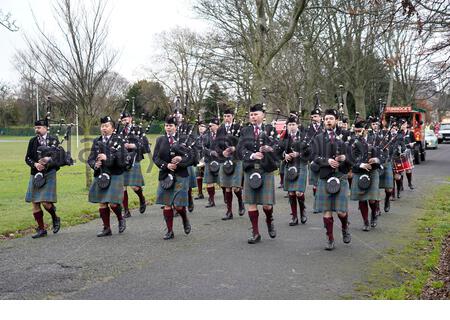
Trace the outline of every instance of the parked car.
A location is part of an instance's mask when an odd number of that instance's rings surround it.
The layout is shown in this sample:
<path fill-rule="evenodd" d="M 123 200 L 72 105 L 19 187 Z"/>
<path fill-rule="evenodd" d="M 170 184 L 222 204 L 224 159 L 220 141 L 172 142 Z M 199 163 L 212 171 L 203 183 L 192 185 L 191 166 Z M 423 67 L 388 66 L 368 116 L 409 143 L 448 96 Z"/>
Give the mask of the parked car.
<path fill-rule="evenodd" d="M 438 137 L 438 143 L 441 143 L 446 141 L 450 141 L 450 123 L 441 123 L 440 126 Z"/>
<path fill-rule="evenodd" d="M 437 149 L 438 147 L 438 139 L 434 131 L 430 130 L 426 130 L 425 133 L 426 148 L 429 149 Z"/>

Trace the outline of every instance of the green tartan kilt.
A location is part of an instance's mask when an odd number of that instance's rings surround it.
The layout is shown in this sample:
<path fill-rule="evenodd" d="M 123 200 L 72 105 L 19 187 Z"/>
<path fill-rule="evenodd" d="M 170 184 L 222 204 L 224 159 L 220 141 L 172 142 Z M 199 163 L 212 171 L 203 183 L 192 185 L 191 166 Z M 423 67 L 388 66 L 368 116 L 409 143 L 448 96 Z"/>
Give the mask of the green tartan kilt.
<path fill-rule="evenodd" d="M 124 186 L 141 186 L 141 187 L 145 185 L 144 178 L 141 169 L 140 162 L 135 162 L 133 167 L 123 173 L 124 179 Z"/>
<path fill-rule="evenodd" d="M 215 175 L 212 174 L 209 169 L 209 163 L 205 163 L 204 172 L 204 178 L 203 180 L 205 184 L 211 184 L 215 183 L 219 184 L 220 183 L 219 174 Z"/>
<path fill-rule="evenodd" d="M 359 173 L 354 173 L 353 176 L 351 188 L 351 200 L 359 201 L 374 200 L 380 200 L 379 185 L 379 174 L 378 169 L 370 172 L 371 185 L 370 185 L 369 189 L 365 191 L 361 190 L 358 186 L 359 177 L 363 174 Z"/>
<path fill-rule="evenodd" d="M 53 170 L 46 174 L 46 181 L 45 185 L 40 188 L 35 188 L 33 185 L 33 175 L 30 176 L 28 187 L 25 198 L 25 202 L 48 202 L 55 203 L 57 202 L 56 185 L 56 170 Z"/>
<path fill-rule="evenodd" d="M 316 186 L 318 185 L 319 176 L 319 172 L 313 172 L 310 166 L 310 164 L 308 164 L 309 177 L 308 182 L 309 185 Z"/>
<path fill-rule="evenodd" d="M 98 178 L 95 177 L 89 191 L 89 202 L 94 203 L 110 203 L 121 204 L 123 200 L 123 194 L 124 178 L 123 174 L 119 175 L 111 175 L 111 183 L 107 189 L 103 189 L 99 188 L 97 182 Z"/>
<path fill-rule="evenodd" d="M 380 170 L 379 183 L 379 188 L 382 189 L 392 189 L 394 185 L 394 180 L 392 162 L 389 162 L 383 165 L 384 169 Z"/>
<path fill-rule="evenodd" d="M 326 190 L 326 183 L 327 179 L 318 179 L 317 192 L 315 198 L 314 209 L 318 212 L 332 211 L 333 212 L 348 212 L 348 196 L 349 186 L 346 174 L 340 178 L 340 182 L 341 186 L 340 191 L 336 194 L 328 194 Z"/>
<path fill-rule="evenodd" d="M 284 191 L 297 192 L 305 192 L 308 172 L 307 164 L 303 163 L 300 163 L 300 166 L 296 168 L 299 170 L 299 174 L 296 180 L 292 181 L 289 181 L 287 171 L 288 173 L 288 166 L 285 166 L 284 171 Z"/>
<path fill-rule="evenodd" d="M 195 169 L 193 166 L 190 166 L 186 169 L 188 169 L 189 177 L 189 188 L 197 188 L 196 178 L 196 174 Z"/>
<path fill-rule="evenodd" d="M 244 203 L 248 204 L 267 205 L 275 205 L 276 201 L 275 200 L 275 190 L 274 173 L 272 172 L 270 173 L 262 173 L 262 185 L 259 189 L 255 190 L 250 187 L 249 182 L 250 173 L 244 173 Z"/>
<path fill-rule="evenodd" d="M 233 161 L 235 166 L 234 171 L 232 175 L 226 175 L 223 170 L 223 163 L 220 164 L 220 168 L 219 175 L 220 186 L 228 188 L 233 187 L 238 187 L 240 188 L 242 184 L 243 170 L 243 166 L 242 161 L 235 160 Z"/>
<path fill-rule="evenodd" d="M 176 175 L 175 179 L 176 179 L 174 186 L 168 190 L 161 188 L 161 182 L 159 182 L 157 192 L 156 204 L 164 205 L 169 206 L 179 206 L 184 207 L 188 206 L 188 197 L 189 181 L 189 177 L 181 177 Z"/>

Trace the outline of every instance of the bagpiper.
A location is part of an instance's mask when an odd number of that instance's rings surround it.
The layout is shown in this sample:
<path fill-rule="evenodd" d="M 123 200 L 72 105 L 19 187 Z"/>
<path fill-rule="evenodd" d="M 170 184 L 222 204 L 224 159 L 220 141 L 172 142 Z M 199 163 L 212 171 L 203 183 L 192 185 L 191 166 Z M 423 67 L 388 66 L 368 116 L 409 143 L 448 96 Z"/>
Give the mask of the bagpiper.
<path fill-rule="evenodd" d="M 126 222 L 122 215 L 121 203 L 123 202 L 124 172 L 127 165 L 127 152 L 124 146 L 124 142 L 115 131 L 115 123 L 110 116 L 106 116 L 100 119 L 101 126 L 100 127 L 101 135 L 94 139 L 88 159 L 88 164 L 94 171 L 94 178 L 89 191 L 89 202 L 94 203 L 99 203 L 99 213 L 103 223 L 103 228 L 96 236 L 103 237 L 112 235 L 110 224 L 110 209 L 116 214 L 118 221 L 118 232 L 123 233 L 126 228 Z"/>
<path fill-rule="evenodd" d="M 133 125 L 133 118 L 131 114 L 125 111 L 121 115 L 121 120 L 123 127 L 120 133 L 125 141 L 124 146 L 130 154 L 132 158 L 132 162 L 129 169 L 124 171 L 124 194 L 122 203 L 124 212 L 123 216 L 127 218 L 131 217 L 128 204 L 128 197 L 127 186 L 131 187 L 138 197 L 140 205 L 139 209 L 140 213 L 144 213 L 146 209 L 146 200 L 143 193 L 143 187 L 145 184 L 140 163 L 144 158 L 144 154 L 150 152 L 150 145 L 148 139 L 140 132 L 142 129 L 135 125 Z"/>
<path fill-rule="evenodd" d="M 204 167 L 205 167 L 203 151 L 204 141 L 206 138 L 207 127 L 203 121 L 199 121 L 198 128 L 199 133 L 195 140 L 194 149 L 197 154 L 197 158 L 199 159 L 195 172 L 197 185 L 198 196 L 194 198 L 195 200 L 204 199 L 203 188 Z"/>
<path fill-rule="evenodd" d="M 188 167 L 192 166 L 194 162 L 194 158 L 193 149 L 187 147 L 181 144 L 176 140 L 177 124 L 176 118 L 172 116 L 168 116 L 165 120 L 165 134 L 157 138 L 153 156 L 153 160 L 156 166 L 160 169 L 159 173 L 156 203 L 163 205 L 163 215 L 167 227 L 167 231 L 163 239 L 168 240 L 174 238 L 173 226 L 174 208 L 181 217 L 185 234 L 191 233 L 191 226 L 187 215 L 186 208 L 189 204 L 188 198 L 189 182 L 189 176 Z"/>
<path fill-rule="evenodd" d="M 206 185 L 206 189 L 208 193 L 208 202 L 205 208 L 215 207 L 215 188 L 214 184 L 219 184 L 219 174 L 220 168 L 219 155 L 217 151 L 217 133 L 220 123 L 219 118 L 212 118 L 209 123 L 209 130 L 206 134 L 203 146 L 203 152 L 205 165 L 204 178 L 204 182 Z"/>
<path fill-rule="evenodd" d="M 321 109 L 319 107 L 312 109 L 310 117 L 311 122 L 307 130 L 307 136 L 309 141 L 313 141 L 315 137 L 319 134 L 323 132 L 323 127 L 321 113 L 322 113 Z M 318 180 L 319 173 L 319 169 L 312 161 L 313 159 L 311 158 L 308 168 L 309 173 L 308 184 L 312 186 L 313 190 L 313 195 L 316 196 Z M 312 213 L 318 213 L 315 207 Z"/>
<path fill-rule="evenodd" d="M 227 208 L 225 215 L 221 220 L 228 220 L 233 219 L 232 205 L 233 197 L 233 191 L 237 198 L 240 216 L 245 215 L 245 207 L 243 202 L 242 189 L 242 180 L 243 176 L 242 161 L 238 159 L 236 149 L 240 136 L 241 126 L 234 121 L 234 111 L 228 108 L 224 112 L 223 117 L 224 121 L 217 131 L 217 148 L 216 150 L 219 156 L 220 167 L 219 174 L 219 179 L 221 188 L 225 188 L 225 201 Z"/>
<path fill-rule="evenodd" d="M 402 119 L 404 120 L 401 123 L 401 128 L 402 134 L 404 138 L 404 142 L 409 154 L 410 154 L 410 159 L 413 159 L 414 149 L 415 149 L 416 141 L 414 134 L 409 124 L 406 120 Z M 412 183 L 412 170 L 406 170 L 405 172 L 408 182 L 408 187 L 412 190 L 415 188 Z M 402 182 L 403 183 L 403 179 Z"/>
<path fill-rule="evenodd" d="M 364 222 L 363 231 L 369 231 L 371 227 L 374 228 L 377 226 L 377 201 L 379 201 L 379 175 L 380 161 L 377 149 L 368 141 L 367 132 L 365 129 L 366 123 L 363 119 L 356 118 L 354 130 L 356 135 L 356 139 L 352 145 L 351 152 L 353 178 L 351 186 L 351 200 L 359 202 L 359 208 Z M 371 215 L 370 224 L 368 215 L 369 205 L 371 209 Z M 376 143 L 374 140 L 372 143 Z"/>
<path fill-rule="evenodd" d="M 256 104 L 250 108 L 250 117 L 251 125 L 244 127 L 241 131 L 241 137 L 237 146 L 239 158 L 243 160 L 244 180 L 244 203 L 248 204 L 248 213 L 252 226 L 252 233 L 248 240 L 248 244 L 255 244 L 261 240 L 261 236 L 259 232 L 258 219 L 259 218 L 258 205 L 262 205 L 266 218 L 266 223 L 270 238 L 276 238 L 276 232 L 273 220 L 273 207 L 275 204 L 275 191 L 274 172 L 277 168 L 276 143 L 276 132 L 272 125 L 263 124 L 265 112 L 263 104 Z"/>
<path fill-rule="evenodd" d="M 338 117 L 338 111 L 334 109 L 327 109 L 325 112 L 324 124 L 325 128 L 323 133 L 318 134 L 313 141 L 313 163 L 319 167 L 319 177 L 317 187 L 317 192 L 314 205 L 316 210 L 324 213 L 323 220 L 327 236 L 326 250 L 333 250 L 335 246 L 333 231 L 334 220 L 333 217 L 333 212 L 337 213 L 342 225 L 343 242 L 347 244 L 351 242 L 351 237 L 348 226 L 348 196 L 349 186 L 347 178 L 347 174 L 351 165 L 347 152 L 347 147 L 341 136 L 336 133 L 336 128 Z"/>
<path fill-rule="evenodd" d="M 305 194 L 308 171 L 308 165 L 310 154 L 310 148 L 306 131 L 299 127 L 297 116 L 291 115 L 286 122 L 287 129 L 286 133 L 280 141 L 278 151 L 281 152 L 281 158 L 284 163 L 284 191 L 288 192 L 290 206 L 291 208 L 291 220 L 288 226 L 294 226 L 299 224 L 298 216 L 297 201 L 300 211 L 300 223 L 305 224 L 307 220 L 305 209 Z"/>
<path fill-rule="evenodd" d="M 56 147 L 60 144 L 57 138 L 48 134 L 48 119 L 38 120 L 34 123 L 35 136 L 29 140 L 27 151 L 25 158 L 25 162 L 30 168 L 30 177 L 27 192 L 26 191 L 25 201 L 32 204 L 32 209 L 33 215 L 38 225 L 37 232 L 32 237 L 34 239 L 47 236 L 47 232 L 45 228 L 43 211 L 40 205 L 52 216 L 53 232 L 55 235 L 60 229 L 61 222 L 60 217 L 57 217 L 55 204 L 57 200 L 56 185 L 57 181 L 56 176 L 59 169 L 59 163 L 58 159 L 42 152 L 47 147 Z"/>

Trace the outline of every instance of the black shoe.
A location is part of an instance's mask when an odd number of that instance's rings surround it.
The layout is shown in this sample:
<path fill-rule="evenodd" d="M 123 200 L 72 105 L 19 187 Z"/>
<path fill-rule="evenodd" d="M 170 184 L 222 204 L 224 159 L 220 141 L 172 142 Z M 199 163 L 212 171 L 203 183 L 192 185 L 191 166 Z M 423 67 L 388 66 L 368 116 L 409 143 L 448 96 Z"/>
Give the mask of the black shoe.
<path fill-rule="evenodd" d="M 307 221 L 307 216 L 305 215 L 301 215 L 300 222 L 301 220 L 301 224 L 305 224 Z"/>
<path fill-rule="evenodd" d="M 204 199 L 204 195 L 203 194 L 199 194 L 198 196 L 193 199 L 195 200 Z"/>
<path fill-rule="evenodd" d="M 147 205 L 145 201 L 144 202 L 140 204 L 139 212 L 142 214 L 146 211 L 146 207 Z"/>
<path fill-rule="evenodd" d="M 131 214 L 129 210 L 127 208 L 127 211 L 126 209 L 122 215 L 124 218 L 130 218 L 131 216 Z"/>
<path fill-rule="evenodd" d="M 101 232 L 97 233 L 97 237 L 101 237 L 110 236 L 112 235 L 111 229 L 109 228 L 104 228 Z"/>
<path fill-rule="evenodd" d="M 208 204 L 204 207 L 206 208 L 215 207 L 215 205 L 214 201 L 208 200 Z"/>
<path fill-rule="evenodd" d="M 362 229 L 362 230 L 368 232 L 366 231 L 370 231 L 370 225 L 368 221 L 367 223 L 365 223 Z"/>
<path fill-rule="evenodd" d="M 224 219 L 224 221 L 233 219 L 233 213 L 230 211 L 228 211 L 222 219 L 223 221 Z"/>
<path fill-rule="evenodd" d="M 185 234 L 189 234 L 191 231 L 191 226 L 189 220 L 187 220 L 186 223 L 183 223 L 183 226 Z"/>
<path fill-rule="evenodd" d="M 276 232 L 275 227 L 273 221 L 269 222 L 271 223 L 267 223 L 268 231 L 270 238 L 275 238 L 276 236 Z"/>
<path fill-rule="evenodd" d="M 60 217 L 56 217 L 52 222 L 53 226 L 53 230 L 52 230 L 54 234 L 58 233 L 60 229 L 61 224 L 60 219 Z"/>
<path fill-rule="evenodd" d="M 172 239 L 174 238 L 174 234 L 172 230 L 171 232 L 167 232 L 164 236 L 163 239 L 166 240 Z"/>
<path fill-rule="evenodd" d="M 290 222 L 289 221 L 289 226 L 294 226 L 298 225 L 298 218 L 296 217 L 294 218 L 293 216 Z"/>
<path fill-rule="evenodd" d="M 256 234 L 258 235 L 253 235 L 248 239 L 248 243 L 250 244 L 254 244 L 261 241 L 261 237 L 260 234 Z"/>
<path fill-rule="evenodd" d="M 45 229 L 41 229 L 39 228 L 35 231 L 37 231 L 37 233 L 33 235 L 32 236 L 33 239 L 35 239 L 47 236 L 47 231 Z"/>
<path fill-rule="evenodd" d="M 373 216 L 371 219 L 370 226 L 371 224 L 371 228 L 375 228 L 377 225 L 377 218 L 378 220 L 377 216 Z"/>
<path fill-rule="evenodd" d="M 347 244 L 351 242 L 351 235 L 348 229 L 348 226 L 347 229 L 342 229 L 343 242 Z"/>
<path fill-rule="evenodd" d="M 188 212 L 193 212 L 194 208 L 194 203 L 192 202 L 193 203 L 189 203 L 188 208 Z"/>
<path fill-rule="evenodd" d="M 239 203 L 239 216 L 243 216 L 245 213 L 245 208 L 244 203 Z"/>
<path fill-rule="evenodd" d="M 315 210 L 313 210 L 313 214 L 319 214 L 319 211 Z"/>
<path fill-rule="evenodd" d="M 408 184 L 408 185 L 411 190 L 415 189 L 415 188 L 412 184 Z"/>
<path fill-rule="evenodd" d="M 124 219 L 122 219 L 118 221 L 118 229 L 119 233 L 123 233 L 125 231 L 126 227 L 126 220 Z"/>
<path fill-rule="evenodd" d="M 384 204 L 384 212 L 386 212 L 386 213 L 390 211 L 390 199 L 388 198 L 386 198 Z"/>
<path fill-rule="evenodd" d="M 283 189 L 284 188 L 283 184 L 281 184 L 277 187 L 280 189 Z"/>
<path fill-rule="evenodd" d="M 400 199 L 401 198 L 400 193 L 400 191 L 398 191 L 397 194 L 397 198 Z"/>
<path fill-rule="evenodd" d="M 328 240 L 326 245 L 325 250 L 330 251 L 334 250 L 335 248 L 335 241 L 333 240 Z"/>

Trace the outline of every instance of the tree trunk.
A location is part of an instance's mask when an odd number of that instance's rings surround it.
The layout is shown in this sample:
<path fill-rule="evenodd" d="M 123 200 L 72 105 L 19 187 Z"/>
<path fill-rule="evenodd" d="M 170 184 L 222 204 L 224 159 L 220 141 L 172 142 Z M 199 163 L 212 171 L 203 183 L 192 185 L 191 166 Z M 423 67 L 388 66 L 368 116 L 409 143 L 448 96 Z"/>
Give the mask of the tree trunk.
<path fill-rule="evenodd" d="M 92 140 L 89 135 L 91 126 L 91 122 L 88 120 L 84 120 L 86 121 L 83 121 L 83 156 L 85 163 L 85 185 L 87 189 L 89 189 L 91 184 L 92 184 L 92 176 L 93 176 L 91 167 L 89 166 L 87 161 L 91 148 L 92 144 Z"/>
<path fill-rule="evenodd" d="M 388 95 L 386 103 L 386 106 L 391 106 L 392 102 L 393 93 L 394 77 L 394 69 L 392 65 L 390 68 L 390 77 L 389 84 Z"/>
<path fill-rule="evenodd" d="M 353 94 L 355 102 L 355 106 L 356 112 L 359 112 L 360 116 L 361 117 L 365 119 L 366 117 L 365 97 L 365 91 L 363 86 L 357 86 L 354 90 Z"/>

